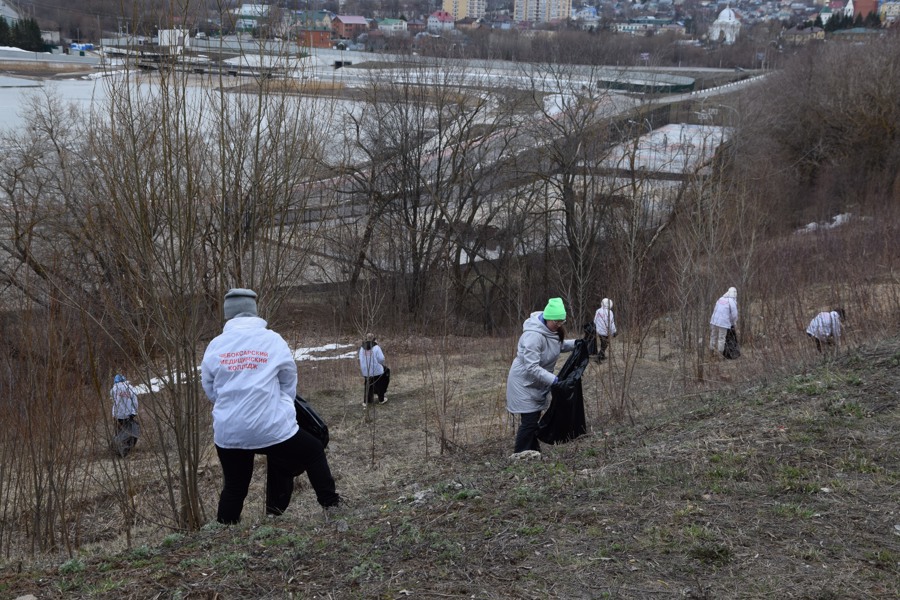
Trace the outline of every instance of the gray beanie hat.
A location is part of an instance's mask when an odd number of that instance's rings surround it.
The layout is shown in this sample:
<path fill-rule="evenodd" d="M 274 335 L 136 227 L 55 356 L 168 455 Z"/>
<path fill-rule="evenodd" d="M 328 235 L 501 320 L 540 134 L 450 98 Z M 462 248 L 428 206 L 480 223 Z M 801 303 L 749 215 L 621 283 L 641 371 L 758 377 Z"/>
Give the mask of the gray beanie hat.
<path fill-rule="evenodd" d="M 257 308 L 256 301 L 257 295 L 253 290 L 240 288 L 236 288 L 228 291 L 225 296 L 224 303 L 224 314 L 226 321 L 242 313 L 249 313 L 257 317 Z"/>

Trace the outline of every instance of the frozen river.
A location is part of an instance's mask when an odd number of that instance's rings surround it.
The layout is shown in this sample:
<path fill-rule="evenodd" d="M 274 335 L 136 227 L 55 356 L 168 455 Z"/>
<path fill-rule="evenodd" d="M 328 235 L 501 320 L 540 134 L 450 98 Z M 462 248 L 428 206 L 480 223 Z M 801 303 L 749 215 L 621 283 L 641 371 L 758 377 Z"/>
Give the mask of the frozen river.
<path fill-rule="evenodd" d="M 22 126 L 26 115 L 22 114 L 26 107 L 25 99 L 29 94 L 41 93 L 41 88 L 50 88 L 55 90 L 60 96 L 87 108 L 97 98 L 104 99 L 106 94 L 105 87 L 102 81 L 94 80 L 77 80 L 41 81 L 5 76 L 0 76 L 0 129 L 5 130 L 14 129 Z"/>

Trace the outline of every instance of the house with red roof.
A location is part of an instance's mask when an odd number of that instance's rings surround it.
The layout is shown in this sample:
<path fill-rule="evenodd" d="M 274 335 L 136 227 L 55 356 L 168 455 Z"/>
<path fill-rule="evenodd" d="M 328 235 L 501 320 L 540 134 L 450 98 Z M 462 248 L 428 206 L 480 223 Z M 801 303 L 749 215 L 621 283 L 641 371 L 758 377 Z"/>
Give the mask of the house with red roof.
<path fill-rule="evenodd" d="M 443 31 L 454 29 L 454 18 L 448 11 L 439 10 L 428 16 L 427 23 L 427 30 L 434 33 L 439 33 Z"/>

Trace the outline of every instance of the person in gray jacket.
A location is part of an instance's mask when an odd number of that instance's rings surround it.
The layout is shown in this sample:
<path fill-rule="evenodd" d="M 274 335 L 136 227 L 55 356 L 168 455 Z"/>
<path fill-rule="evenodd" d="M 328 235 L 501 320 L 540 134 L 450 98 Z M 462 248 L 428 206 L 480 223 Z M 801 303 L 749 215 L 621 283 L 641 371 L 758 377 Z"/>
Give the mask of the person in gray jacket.
<path fill-rule="evenodd" d="M 523 324 L 523 332 L 518 340 L 517 353 L 509 371 L 507 383 L 507 410 L 512 414 L 520 414 L 520 422 L 515 441 L 515 453 L 531 450 L 541 452 L 537 437 L 538 425 L 542 411 L 548 408 L 550 401 L 550 387 L 558 381 L 553 372 L 560 353 L 574 350 L 575 340 L 565 340 L 564 324 L 566 319 L 566 311 L 561 298 L 551 298 L 543 311 L 534 312 Z"/>

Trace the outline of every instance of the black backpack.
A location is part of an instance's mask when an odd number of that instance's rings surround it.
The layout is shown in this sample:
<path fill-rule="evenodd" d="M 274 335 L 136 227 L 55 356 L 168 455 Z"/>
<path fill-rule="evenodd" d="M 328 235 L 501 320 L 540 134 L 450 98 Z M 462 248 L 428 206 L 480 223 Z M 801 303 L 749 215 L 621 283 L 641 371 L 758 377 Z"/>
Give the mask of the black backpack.
<path fill-rule="evenodd" d="M 309 433 L 319 440 L 323 447 L 326 448 L 329 442 L 329 433 L 328 426 L 318 413 L 314 410 L 312 406 L 300 396 L 296 395 L 294 402 L 295 406 L 297 422 L 301 429 Z"/>

